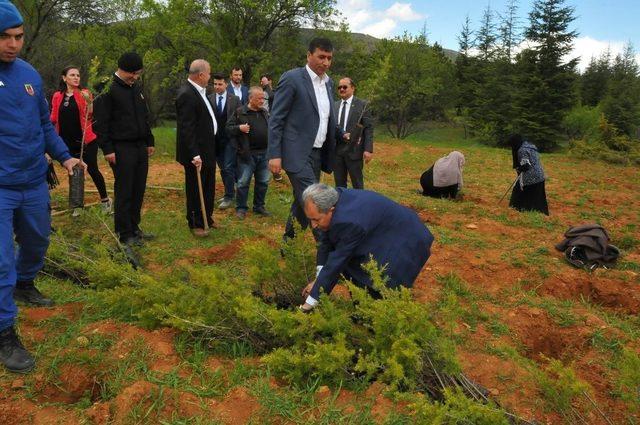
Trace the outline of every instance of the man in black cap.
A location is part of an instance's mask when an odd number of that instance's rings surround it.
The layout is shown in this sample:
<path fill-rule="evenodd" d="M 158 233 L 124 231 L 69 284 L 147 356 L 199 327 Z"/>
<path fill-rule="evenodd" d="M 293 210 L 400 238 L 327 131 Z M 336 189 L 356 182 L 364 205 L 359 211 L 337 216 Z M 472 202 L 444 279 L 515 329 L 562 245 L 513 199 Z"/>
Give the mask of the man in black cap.
<path fill-rule="evenodd" d="M 142 74 L 143 64 L 142 58 L 136 52 L 126 52 L 118 59 L 118 67 L 108 91 L 96 99 L 94 114 L 95 121 L 94 128 L 105 157 L 113 169 L 115 180 L 115 192 L 114 213 L 115 229 L 121 242 L 129 248 L 133 245 L 141 245 L 144 240 L 152 239 L 153 235 L 142 232 L 139 226 L 141 219 L 141 210 L 146 184 L 148 169 L 148 159 L 154 152 L 154 138 L 149 124 L 148 109 L 138 80 Z"/>

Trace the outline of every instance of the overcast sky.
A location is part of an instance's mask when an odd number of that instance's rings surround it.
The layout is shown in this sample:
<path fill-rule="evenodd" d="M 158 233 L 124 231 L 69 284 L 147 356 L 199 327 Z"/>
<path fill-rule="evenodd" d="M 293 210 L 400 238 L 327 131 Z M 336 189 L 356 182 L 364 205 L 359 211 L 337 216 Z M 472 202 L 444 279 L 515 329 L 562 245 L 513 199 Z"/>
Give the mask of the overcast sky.
<path fill-rule="evenodd" d="M 380 38 L 391 38 L 406 31 L 412 34 L 418 34 L 425 24 L 430 42 L 437 42 L 445 48 L 458 50 L 457 38 L 465 18 L 468 14 L 474 30 L 478 28 L 480 20 L 488 4 L 495 13 L 505 13 L 506 0 L 483 1 L 479 0 L 337 0 L 337 7 L 353 32 L 365 33 Z M 637 52 L 640 47 L 640 25 L 637 21 L 640 17 L 640 0 L 574 0 L 564 3 L 575 8 L 575 20 L 571 28 L 579 33 L 574 43 L 574 56 L 581 56 L 579 68 L 583 70 L 592 56 L 597 56 L 609 46 L 614 55 L 621 52 L 626 42 L 631 42 Z M 523 0 L 518 3 L 518 14 L 522 28 L 528 24 L 528 15 L 531 10 L 533 1 Z"/>

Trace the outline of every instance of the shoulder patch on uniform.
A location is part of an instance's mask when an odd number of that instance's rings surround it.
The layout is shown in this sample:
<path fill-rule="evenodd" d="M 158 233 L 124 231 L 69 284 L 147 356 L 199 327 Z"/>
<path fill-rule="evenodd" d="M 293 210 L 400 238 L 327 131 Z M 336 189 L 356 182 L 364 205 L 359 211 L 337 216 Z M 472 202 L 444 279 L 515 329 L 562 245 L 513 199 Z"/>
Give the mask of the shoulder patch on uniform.
<path fill-rule="evenodd" d="M 24 86 L 26 91 L 30 96 L 34 96 L 35 92 L 32 85 L 30 84 L 25 84 Z"/>

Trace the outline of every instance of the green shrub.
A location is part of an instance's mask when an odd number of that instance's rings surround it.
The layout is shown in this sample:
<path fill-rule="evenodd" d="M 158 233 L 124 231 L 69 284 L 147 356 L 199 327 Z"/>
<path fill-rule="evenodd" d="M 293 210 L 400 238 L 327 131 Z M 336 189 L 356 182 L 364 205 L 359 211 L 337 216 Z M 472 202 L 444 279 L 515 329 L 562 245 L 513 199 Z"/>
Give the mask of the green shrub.
<path fill-rule="evenodd" d="M 586 392 L 590 391 L 589 385 L 578 378 L 572 367 L 563 365 L 561 361 L 552 358 L 546 368 L 546 374 L 542 371 L 537 371 L 538 382 L 545 399 L 552 410 L 558 411 L 563 414 L 570 414 L 573 403 Z"/>
<path fill-rule="evenodd" d="M 486 425 L 507 425 L 511 423 L 502 411 L 496 406 L 492 404 L 482 404 L 468 398 L 459 390 L 444 389 L 444 403 L 433 403 L 424 398 L 412 405 L 416 412 L 413 419 L 415 424 L 424 425 L 454 425 L 463 424 Z"/>
<path fill-rule="evenodd" d="M 577 157 L 585 159 L 599 159 L 609 163 L 625 165 L 640 165 L 640 141 L 633 139 L 626 135 L 621 133 L 602 116 L 601 114 L 597 130 L 592 134 L 570 141 L 569 148 L 571 154 Z"/>
<path fill-rule="evenodd" d="M 618 389 L 621 393 L 621 397 L 629 406 L 632 410 L 636 412 L 640 410 L 640 357 L 637 352 L 627 349 L 622 350 L 622 355 L 616 366 L 620 373 L 620 377 L 618 381 Z"/>
<path fill-rule="evenodd" d="M 272 320 L 274 332 L 289 343 L 290 347 L 280 349 L 264 357 L 265 362 L 275 371 L 290 379 L 320 379 L 330 384 L 356 377 L 367 380 L 378 380 L 390 385 L 394 389 L 406 390 L 419 387 L 425 365 L 425 355 L 430 357 L 439 370 L 454 373 L 459 370 L 454 355 L 454 348 L 451 342 L 443 338 L 426 313 L 423 305 L 413 301 L 410 291 L 405 288 L 392 290 L 385 287 L 382 273 L 372 261 L 366 267 L 372 277 L 374 285 L 382 294 L 382 300 L 373 300 L 366 291 L 351 284 L 347 284 L 353 300 L 336 299 L 322 295 L 320 305 L 309 315 L 296 314 L 297 324 L 292 324 L 289 316 L 280 317 L 285 326 L 279 324 L 277 319 Z M 325 365 L 327 355 L 339 363 L 339 367 L 329 368 Z M 318 356 L 317 352 L 324 352 L 325 356 Z M 325 350 L 336 350 L 329 354 Z"/>
<path fill-rule="evenodd" d="M 597 133 L 601 112 L 599 107 L 577 105 L 564 116 L 563 123 L 563 127 L 570 139 L 578 139 L 591 138 Z"/>
<path fill-rule="evenodd" d="M 270 303 L 275 304 L 279 307 L 286 308 L 300 304 L 303 300 L 301 294 L 304 287 L 315 278 L 315 258 L 309 246 L 313 246 L 313 240 L 309 236 L 309 232 L 303 232 L 299 226 L 296 230 L 298 237 L 289 239 L 281 245 L 280 249 L 273 247 L 265 241 L 259 241 L 246 244 L 243 249 L 245 261 L 244 265 L 248 275 L 248 280 L 252 282 L 254 293 Z M 284 259 L 280 254 L 280 250 L 284 255 Z"/>
<path fill-rule="evenodd" d="M 403 288 L 396 290 L 386 288 L 382 270 L 372 260 L 365 267 L 383 298 L 375 301 L 365 290 L 344 281 L 352 297 L 321 295 L 319 306 L 310 314 L 304 314 L 295 307 L 301 300 L 300 291 L 313 275 L 312 244 L 300 237 L 285 245 L 285 259 L 280 258 L 279 250 L 264 242 L 256 242 L 245 247 L 245 254 L 258 266 L 247 264 L 247 275 L 234 275 L 211 267 L 187 266 L 164 275 L 152 276 L 140 270 L 134 270 L 124 260 L 103 247 L 82 243 L 72 246 L 62 236 L 53 240 L 51 253 L 57 271 L 73 269 L 83 283 L 93 287 L 109 315 L 150 327 L 162 325 L 197 334 L 218 345 L 242 342 L 250 345 L 252 352 L 264 354 L 263 360 L 276 374 L 294 383 L 315 382 L 322 384 L 363 383 L 378 380 L 397 390 L 423 389 L 433 368 L 442 373 L 454 374 L 460 372 L 455 357 L 455 344 L 438 330 L 424 305 L 413 300 L 410 290 Z M 451 290 L 464 295 L 468 290 L 452 275 L 448 280 Z"/>

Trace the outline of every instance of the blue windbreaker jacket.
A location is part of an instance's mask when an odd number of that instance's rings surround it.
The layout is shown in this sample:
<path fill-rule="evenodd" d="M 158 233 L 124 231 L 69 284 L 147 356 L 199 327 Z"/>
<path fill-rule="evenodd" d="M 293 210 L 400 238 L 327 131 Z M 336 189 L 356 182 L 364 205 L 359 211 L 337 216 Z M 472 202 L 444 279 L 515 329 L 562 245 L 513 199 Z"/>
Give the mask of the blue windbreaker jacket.
<path fill-rule="evenodd" d="M 62 163 L 71 157 L 66 145 L 57 134 L 50 120 L 48 106 L 44 94 L 41 77 L 31 65 L 19 58 L 12 62 L 0 62 L 0 186 L 14 188 L 26 188 L 38 185 L 45 181 L 47 168 L 45 152 Z"/>

